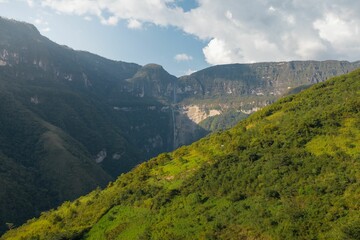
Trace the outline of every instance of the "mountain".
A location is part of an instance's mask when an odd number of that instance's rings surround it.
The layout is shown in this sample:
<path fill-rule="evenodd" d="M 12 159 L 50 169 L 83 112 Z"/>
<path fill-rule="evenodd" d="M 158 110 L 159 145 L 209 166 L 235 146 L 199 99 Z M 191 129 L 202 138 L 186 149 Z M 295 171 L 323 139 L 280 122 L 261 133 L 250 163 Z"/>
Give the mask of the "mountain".
<path fill-rule="evenodd" d="M 182 147 L 171 153 L 162 154 L 121 176 L 102 191 L 97 190 L 72 202 L 67 202 L 56 209 L 42 214 L 40 218 L 31 220 L 24 225 L 5 234 L 1 239 L 358 239 L 360 232 L 359 198 L 360 148 L 360 70 L 317 84 L 298 94 L 285 97 L 255 113 L 232 129 L 210 135 L 190 146 Z"/>
<path fill-rule="evenodd" d="M 0 192 L 0 233 L 6 229 L 5 223 L 21 224 L 27 219 L 37 216 L 43 211 L 56 206 L 65 201 L 72 200 L 98 187 L 104 187 L 119 175 L 127 172 L 140 163 L 163 152 L 168 152 L 206 136 L 211 131 L 228 128 L 250 113 L 271 103 L 283 94 L 305 88 L 310 84 L 320 81 L 337 74 L 345 73 L 360 66 L 358 62 L 353 63 L 336 61 L 316 62 L 312 61 L 280 63 L 242 64 L 215 66 L 177 79 L 157 64 L 141 66 L 137 64 L 109 60 L 94 54 L 59 45 L 46 38 L 31 24 L 0 18 L 0 182 L 2 187 Z"/>
<path fill-rule="evenodd" d="M 270 104 L 293 89 L 305 88 L 315 83 L 322 82 L 332 77 L 347 73 L 360 67 L 360 62 L 334 61 L 292 61 L 290 62 L 279 62 L 244 64 L 231 64 L 215 66 L 196 72 L 188 76 L 181 77 L 179 80 L 180 89 L 178 91 L 185 109 L 197 107 L 203 113 L 209 113 L 198 121 L 205 129 L 210 130 L 225 129 L 236 124 L 238 120 L 243 118 L 265 106 Z"/>
<path fill-rule="evenodd" d="M 8 19 L 0 18 L 0 90 L 1 106 L 0 127 L 1 132 L 0 141 L 1 180 L 2 186 L 0 197 L 1 206 L 0 215 L 0 232 L 4 231 L 6 221 L 17 225 L 67 200 L 72 200 L 91 191 L 97 187 L 103 187 L 120 174 L 128 171 L 138 164 L 162 152 L 172 150 L 179 145 L 190 143 L 208 133 L 186 118 L 182 120 L 190 127 L 187 134 L 181 133 L 182 140 L 174 131 L 181 131 L 180 126 L 175 127 L 175 119 L 182 119 L 174 104 L 174 84 L 178 79 L 166 72 L 161 66 L 153 64 L 142 66 L 136 64 L 109 60 L 87 52 L 73 50 L 65 46 L 60 46 L 41 35 L 33 25 Z M 141 95 L 142 90 L 146 91 Z"/>
<path fill-rule="evenodd" d="M 101 96 L 105 95 L 107 88 L 112 88 L 118 81 L 133 76 L 141 66 L 133 64 L 111 61 L 86 52 L 77 52 L 66 47 L 57 45 L 39 34 L 36 28 L 29 24 L 0 18 L 0 110 L 0 132 L 1 190 L 0 231 L 5 230 L 5 222 L 20 224 L 26 219 L 39 215 L 43 211 L 59 204 L 66 200 L 74 199 L 89 192 L 99 186 L 103 187 L 118 174 L 127 171 L 145 159 L 121 131 L 123 122 L 118 121 L 112 113 L 114 111 Z"/>

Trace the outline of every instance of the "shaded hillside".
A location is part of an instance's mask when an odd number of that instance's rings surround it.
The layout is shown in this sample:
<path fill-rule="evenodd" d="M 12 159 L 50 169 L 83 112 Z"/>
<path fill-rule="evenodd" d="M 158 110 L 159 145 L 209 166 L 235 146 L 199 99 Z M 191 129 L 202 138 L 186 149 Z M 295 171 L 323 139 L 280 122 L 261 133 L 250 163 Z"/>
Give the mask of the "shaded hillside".
<path fill-rule="evenodd" d="M 0 134 L 0 180 L 1 184 L 0 203 L 1 208 L 0 213 L 1 231 L 5 231 L 5 222 L 20 224 L 26 219 L 38 215 L 42 211 L 50 208 L 68 199 L 76 199 L 80 194 L 85 194 L 99 186 L 104 186 L 112 179 L 93 159 L 90 153 L 75 139 L 60 129 L 40 118 L 25 107 L 9 89 L 0 86 Z"/>
<path fill-rule="evenodd" d="M 27 224 L 4 235 L 1 239 L 171 239 L 341 239 L 358 239 L 360 226 L 360 207 L 359 203 L 360 175 L 360 71 L 354 72 L 316 85 L 296 95 L 291 95 L 259 111 L 230 130 L 211 135 L 187 147 L 183 147 L 169 154 L 162 154 L 146 163 L 142 164 L 129 173 L 121 175 L 117 180 L 102 191 L 95 191 L 73 202 L 67 202 L 55 210 L 45 213 L 38 219 L 30 220 Z"/>

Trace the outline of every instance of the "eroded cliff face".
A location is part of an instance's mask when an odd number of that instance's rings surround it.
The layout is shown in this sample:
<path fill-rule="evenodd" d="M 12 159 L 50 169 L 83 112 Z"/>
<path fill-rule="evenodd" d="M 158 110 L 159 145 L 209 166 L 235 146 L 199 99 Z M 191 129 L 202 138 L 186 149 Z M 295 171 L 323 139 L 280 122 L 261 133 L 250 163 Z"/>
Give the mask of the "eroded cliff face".
<path fill-rule="evenodd" d="M 247 64 L 235 64 L 221 65 L 208 68 L 184 77 L 179 78 L 176 91 L 179 104 L 182 105 L 185 114 L 198 123 L 205 120 L 213 115 L 209 111 L 216 109 L 219 117 L 221 114 L 225 114 L 230 111 L 239 113 L 250 114 L 274 102 L 280 97 L 297 88 L 309 86 L 315 83 L 322 82 L 333 76 L 344 74 L 360 67 L 360 62 L 334 61 L 294 61 L 290 62 L 278 62 Z"/>
<path fill-rule="evenodd" d="M 205 135 L 209 132 L 205 130 L 195 122 L 188 117 L 187 115 L 182 113 L 182 111 L 178 111 L 176 112 L 175 113 L 175 118 L 174 125 L 175 123 L 174 132 L 174 138 L 173 145 L 174 149 L 175 149 L 181 146 L 191 144 L 195 139 L 199 139 L 205 136 Z"/>
<path fill-rule="evenodd" d="M 360 62 L 351 63 L 346 61 L 294 61 L 292 62 L 281 62 L 246 64 L 234 64 L 214 66 L 180 78 L 179 81 L 180 90 L 177 92 L 187 96 L 184 98 L 200 98 L 198 97 L 209 98 L 219 97 L 225 98 L 243 96 L 281 96 L 290 89 L 303 85 L 307 85 L 324 81 L 331 77 L 349 72 L 360 67 Z"/>
<path fill-rule="evenodd" d="M 221 110 L 215 109 L 207 109 L 209 108 L 205 105 L 183 105 L 181 109 L 180 110 L 181 114 L 187 116 L 187 118 L 194 122 L 194 123 L 198 124 L 209 117 L 220 115 L 222 112 Z"/>

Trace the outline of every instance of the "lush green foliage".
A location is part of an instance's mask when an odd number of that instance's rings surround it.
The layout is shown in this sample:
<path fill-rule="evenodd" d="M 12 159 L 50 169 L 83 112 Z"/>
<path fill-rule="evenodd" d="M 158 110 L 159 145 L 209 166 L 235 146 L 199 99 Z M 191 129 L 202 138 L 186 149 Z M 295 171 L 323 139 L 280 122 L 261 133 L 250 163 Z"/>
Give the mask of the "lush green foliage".
<path fill-rule="evenodd" d="M 67 202 L 55 210 L 45 213 L 38 219 L 31 220 L 20 228 L 8 232 L 3 239 L 138 239 L 355 239 L 359 239 L 360 223 L 360 123 L 360 70 L 314 86 L 300 94 L 287 97 L 253 115 L 230 130 L 214 134 L 187 147 L 183 147 L 169 154 L 161 154 L 156 158 L 140 165 L 130 172 L 121 176 L 102 191 L 98 190 L 71 203 Z"/>

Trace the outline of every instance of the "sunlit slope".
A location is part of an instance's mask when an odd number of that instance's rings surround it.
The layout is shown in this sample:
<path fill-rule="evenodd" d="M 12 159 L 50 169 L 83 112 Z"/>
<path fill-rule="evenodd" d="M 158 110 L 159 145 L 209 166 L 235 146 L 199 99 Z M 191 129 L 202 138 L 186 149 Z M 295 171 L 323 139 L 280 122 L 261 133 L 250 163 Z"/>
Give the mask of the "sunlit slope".
<path fill-rule="evenodd" d="M 163 154 L 137 167 L 132 171 L 119 177 L 117 181 L 111 184 L 103 191 L 98 190 L 73 202 L 67 202 L 57 209 L 43 214 L 39 219 L 35 219 L 20 227 L 5 234 L 1 239 L 186 239 L 359 239 L 360 229 L 360 71 L 356 71 L 316 85 L 298 94 L 287 97 L 253 115 L 230 130 L 212 135 L 195 143 L 188 147 L 183 147 L 169 154 Z"/>

